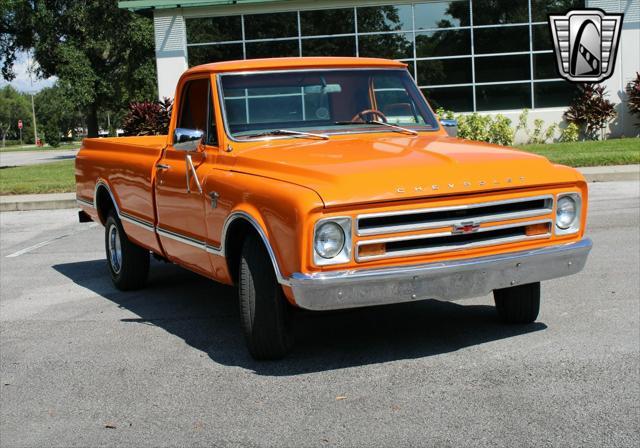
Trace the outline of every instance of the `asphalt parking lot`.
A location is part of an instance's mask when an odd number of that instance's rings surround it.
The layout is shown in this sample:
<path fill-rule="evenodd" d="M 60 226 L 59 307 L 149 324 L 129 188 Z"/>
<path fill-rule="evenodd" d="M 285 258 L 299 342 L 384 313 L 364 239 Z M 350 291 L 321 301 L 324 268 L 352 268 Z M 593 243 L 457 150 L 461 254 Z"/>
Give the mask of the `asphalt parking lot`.
<path fill-rule="evenodd" d="M 127 294 L 112 288 L 104 260 L 102 226 L 77 223 L 75 210 L 0 213 L 0 445 L 4 447 L 141 446 L 564 446 L 637 446 L 640 442 L 640 184 L 636 182 L 591 183 L 589 229 L 595 245 L 584 272 L 575 276 L 543 283 L 542 311 L 536 324 L 506 327 L 498 323 L 490 296 L 450 303 L 431 301 L 326 314 L 305 313 L 297 317 L 297 344 L 291 357 L 279 362 L 255 362 L 246 354 L 233 289 L 216 284 L 169 264 L 154 263 L 148 289 Z"/>

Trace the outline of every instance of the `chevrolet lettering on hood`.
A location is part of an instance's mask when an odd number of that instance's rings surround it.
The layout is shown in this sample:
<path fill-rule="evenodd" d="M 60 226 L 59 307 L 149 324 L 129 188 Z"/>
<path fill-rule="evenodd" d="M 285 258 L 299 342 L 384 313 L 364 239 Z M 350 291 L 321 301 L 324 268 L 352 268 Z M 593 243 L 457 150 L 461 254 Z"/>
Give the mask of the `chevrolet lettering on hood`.
<path fill-rule="evenodd" d="M 489 185 L 497 186 L 503 184 L 500 180 L 495 179 L 490 182 L 484 180 L 480 180 L 476 182 L 467 181 L 463 181 L 459 184 L 465 188 L 482 187 Z M 440 190 L 441 186 L 437 184 L 433 184 L 428 186 L 416 185 L 412 190 L 418 193 L 423 192 L 427 189 L 434 191 Z M 396 188 L 396 193 L 402 194 L 407 192 L 407 188 L 401 186 Z M 443 188 L 452 190 L 456 187 L 456 183 L 447 183 Z M 514 178 L 509 177 L 503 180 L 504 184 L 514 184 Z M 517 182 L 525 183 L 525 178 L 523 175 L 515 178 Z"/>
<path fill-rule="evenodd" d="M 85 139 L 74 164 L 81 221 L 93 220 L 105 226 L 106 267 L 115 287 L 124 290 L 142 288 L 148 280 L 150 254 L 224 284 L 236 286 L 243 334 L 250 353 L 259 360 L 285 357 L 293 342 L 292 307 L 320 311 L 433 299 L 456 300 L 493 293 L 498 315 L 507 323 L 528 324 L 538 318 L 541 281 L 578 273 L 584 266 L 592 243 L 585 235 L 588 200 L 587 182 L 578 171 L 521 150 L 448 136 L 402 62 L 380 59 L 334 57 L 266 59 L 220 62 L 187 69 L 178 82 L 168 135 Z"/>

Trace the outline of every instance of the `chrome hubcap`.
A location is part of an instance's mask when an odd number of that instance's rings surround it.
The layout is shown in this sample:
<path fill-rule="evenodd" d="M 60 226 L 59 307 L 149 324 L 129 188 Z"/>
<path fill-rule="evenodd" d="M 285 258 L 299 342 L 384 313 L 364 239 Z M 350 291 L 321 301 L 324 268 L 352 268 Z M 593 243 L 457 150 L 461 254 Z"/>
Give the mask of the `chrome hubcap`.
<path fill-rule="evenodd" d="M 117 226 L 114 224 L 112 224 L 109 229 L 108 234 L 108 242 L 109 260 L 111 267 L 115 274 L 117 274 L 120 272 L 122 264 L 122 258 L 121 243 Z"/>

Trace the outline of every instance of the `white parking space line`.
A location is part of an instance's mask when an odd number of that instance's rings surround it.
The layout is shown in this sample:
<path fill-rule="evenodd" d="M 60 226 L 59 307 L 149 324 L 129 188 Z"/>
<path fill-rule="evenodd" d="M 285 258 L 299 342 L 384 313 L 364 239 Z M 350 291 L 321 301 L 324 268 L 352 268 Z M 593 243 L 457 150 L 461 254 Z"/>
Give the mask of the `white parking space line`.
<path fill-rule="evenodd" d="M 12 258 L 17 257 L 32 251 L 50 244 L 56 241 L 85 230 L 98 226 L 98 223 L 93 223 L 83 229 L 65 234 L 59 236 L 36 244 L 7 255 L 6 258 Z"/>

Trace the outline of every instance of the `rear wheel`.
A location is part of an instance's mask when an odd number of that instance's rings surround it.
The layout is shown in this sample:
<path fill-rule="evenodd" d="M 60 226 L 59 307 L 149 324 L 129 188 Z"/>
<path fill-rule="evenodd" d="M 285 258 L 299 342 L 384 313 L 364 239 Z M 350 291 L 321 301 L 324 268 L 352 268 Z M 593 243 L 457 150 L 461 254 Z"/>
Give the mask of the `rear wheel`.
<path fill-rule="evenodd" d="M 249 351 L 254 358 L 261 360 L 278 359 L 284 357 L 289 351 L 293 345 L 292 318 L 292 310 L 285 297 L 281 287 L 277 281 L 271 260 L 261 240 L 254 234 L 249 234 L 245 241 L 242 250 L 239 273 L 239 295 L 241 323 Z"/>
<path fill-rule="evenodd" d="M 127 237 L 120 221 L 113 211 L 108 217 L 105 223 L 105 247 L 108 267 L 114 284 L 119 290 L 129 290 L 138 289 L 144 286 L 148 277 L 150 257 L 149 256 L 149 251 L 131 242 Z"/>
<path fill-rule="evenodd" d="M 534 322 L 538 316 L 540 305 L 540 282 L 535 283 L 494 290 L 494 298 L 496 307 L 498 314 L 503 321 L 507 323 L 522 324 Z"/>

